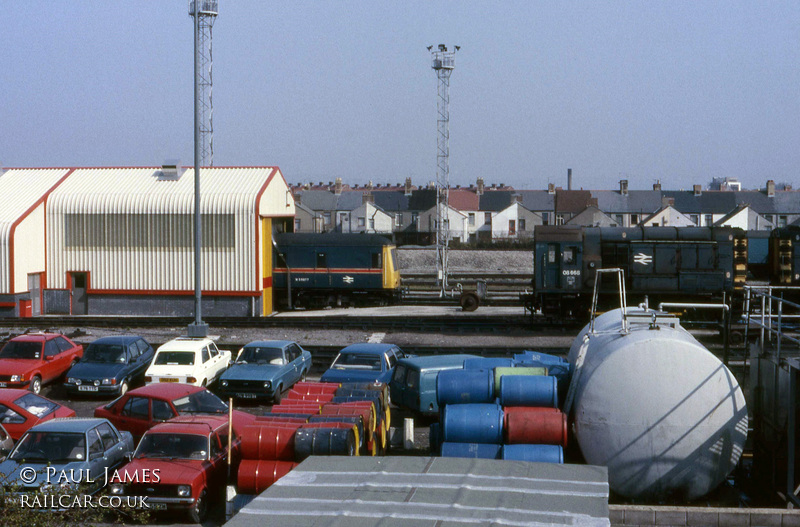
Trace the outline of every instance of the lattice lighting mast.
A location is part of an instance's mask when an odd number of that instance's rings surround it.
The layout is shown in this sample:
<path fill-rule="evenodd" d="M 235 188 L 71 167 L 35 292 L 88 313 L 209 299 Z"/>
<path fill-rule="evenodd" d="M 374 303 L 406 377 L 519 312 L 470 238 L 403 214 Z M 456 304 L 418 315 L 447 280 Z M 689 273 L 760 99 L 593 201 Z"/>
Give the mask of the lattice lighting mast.
<path fill-rule="evenodd" d="M 438 117 L 436 193 L 436 226 L 437 274 L 437 284 L 440 289 L 440 296 L 444 297 L 448 290 L 448 271 L 447 254 L 450 235 L 448 215 L 449 207 L 449 92 L 450 76 L 454 68 L 454 58 L 456 52 L 461 46 L 454 46 L 455 50 L 449 51 L 444 44 L 440 44 L 435 51 L 431 45 L 427 49 L 431 52 L 432 60 L 432 68 L 436 71 L 438 79 L 438 101 L 437 105 Z"/>
<path fill-rule="evenodd" d="M 198 96 L 200 103 L 200 122 L 201 166 L 213 166 L 213 102 L 212 93 L 213 83 L 212 68 L 213 64 L 212 55 L 212 28 L 218 14 L 218 0 L 199 0 L 195 7 L 195 1 L 189 1 L 189 15 L 197 18 L 196 22 L 198 34 L 198 39 L 196 52 L 199 65 L 197 74 Z"/>

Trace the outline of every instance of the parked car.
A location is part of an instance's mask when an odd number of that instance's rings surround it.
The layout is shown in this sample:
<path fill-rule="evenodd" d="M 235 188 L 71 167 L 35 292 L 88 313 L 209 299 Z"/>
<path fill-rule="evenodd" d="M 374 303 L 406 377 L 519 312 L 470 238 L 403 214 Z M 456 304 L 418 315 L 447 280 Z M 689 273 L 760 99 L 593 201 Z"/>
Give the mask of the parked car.
<path fill-rule="evenodd" d="M 56 418 L 76 417 L 75 411 L 51 400 L 23 389 L 5 389 L 0 391 L 0 423 L 6 430 L 13 440 L 18 440 L 30 428 L 43 422 Z"/>
<path fill-rule="evenodd" d="M 4 462 L 0 463 L 0 473 L 4 478 L 2 484 L 7 487 L 18 487 L 20 492 L 40 491 L 43 485 L 87 484 L 79 490 L 81 494 L 92 494 L 105 486 L 107 470 L 110 474 L 129 459 L 134 449 L 133 439 L 129 433 L 119 431 L 105 419 L 87 418 L 53 419 L 35 426 L 26 432 Z M 31 469 L 35 470 L 35 479 L 26 474 Z M 63 474 L 66 479 L 59 480 Z"/>
<path fill-rule="evenodd" d="M 463 369 L 464 359 L 481 358 L 475 355 L 461 354 L 453 354 L 449 355 L 437 355 L 422 357 L 403 358 L 398 361 L 389 385 L 391 399 L 396 405 L 405 407 L 424 415 L 436 415 L 440 411 L 437 401 L 436 382 L 438 374 L 441 370 L 458 369 Z"/>
<path fill-rule="evenodd" d="M 293 341 L 276 341 L 258 341 L 250 342 L 239 351 L 235 361 L 221 376 L 218 391 L 222 396 L 244 399 L 270 399 L 275 403 L 279 403 L 283 392 L 305 377 L 311 367 L 312 355 Z"/>
<path fill-rule="evenodd" d="M 13 448 L 14 444 L 14 440 L 8 433 L 2 425 L 0 425 L 0 461 L 4 460 Z"/>
<path fill-rule="evenodd" d="M 398 346 L 392 344 L 376 343 L 358 343 L 346 347 L 341 350 L 327 371 L 322 374 L 320 381 L 325 382 L 379 382 L 388 383 L 391 379 L 396 362 L 406 356 Z"/>
<path fill-rule="evenodd" d="M 227 479 L 228 428 L 227 419 L 221 416 L 186 416 L 156 425 L 145 434 L 139 444 L 132 461 L 118 472 L 123 480 L 132 483 L 112 483 L 109 488 L 111 495 L 124 496 L 145 496 L 152 511 L 186 511 L 193 522 L 201 523 L 207 515 L 209 502 L 223 500 Z M 136 483 L 133 476 L 144 473 L 159 474 L 159 480 L 145 483 Z M 232 442 L 233 468 L 238 467 L 240 439 L 234 438 Z"/>
<path fill-rule="evenodd" d="M 34 393 L 40 393 L 42 386 L 59 378 L 81 359 L 83 352 L 83 347 L 75 343 L 63 335 L 50 333 L 32 333 L 15 337 L 8 341 L 0 352 L 0 388 L 27 388 Z"/>
<path fill-rule="evenodd" d="M 203 414 L 227 416 L 229 410 L 227 404 L 205 388 L 179 383 L 159 383 L 145 386 L 132 390 L 108 404 L 96 408 L 93 416 L 107 418 L 119 429 L 131 432 L 137 441 L 149 429 L 160 422 L 164 422 L 180 415 L 194 415 Z M 237 433 L 256 419 L 254 415 L 234 409 L 233 414 L 233 427 Z"/>
<path fill-rule="evenodd" d="M 231 352 L 227 350 L 219 350 L 213 340 L 205 338 L 179 337 L 168 342 L 159 347 L 152 363 L 145 373 L 145 384 L 177 382 L 201 386 L 206 386 L 215 382 L 228 367 L 231 357 Z"/>
<path fill-rule="evenodd" d="M 101 337 L 87 347 L 81 360 L 68 371 L 64 386 L 69 394 L 82 393 L 111 394 L 124 395 L 133 383 L 141 381 L 154 356 L 154 351 L 151 345 L 138 335 Z"/>

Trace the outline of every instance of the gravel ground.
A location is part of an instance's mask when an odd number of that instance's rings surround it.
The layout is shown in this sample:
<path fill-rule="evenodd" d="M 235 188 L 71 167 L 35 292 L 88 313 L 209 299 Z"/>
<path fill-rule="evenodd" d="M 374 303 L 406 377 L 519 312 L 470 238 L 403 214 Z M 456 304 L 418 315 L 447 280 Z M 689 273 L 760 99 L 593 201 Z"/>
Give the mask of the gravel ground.
<path fill-rule="evenodd" d="M 449 270 L 456 272 L 477 272 L 481 271 L 490 272 L 505 271 L 509 273 L 533 273 L 533 264 L 532 251 L 471 250 L 448 250 L 448 257 Z M 436 251 L 430 247 L 421 247 L 419 248 L 401 248 L 397 250 L 398 265 L 401 271 L 420 273 L 435 273 L 436 267 Z"/>

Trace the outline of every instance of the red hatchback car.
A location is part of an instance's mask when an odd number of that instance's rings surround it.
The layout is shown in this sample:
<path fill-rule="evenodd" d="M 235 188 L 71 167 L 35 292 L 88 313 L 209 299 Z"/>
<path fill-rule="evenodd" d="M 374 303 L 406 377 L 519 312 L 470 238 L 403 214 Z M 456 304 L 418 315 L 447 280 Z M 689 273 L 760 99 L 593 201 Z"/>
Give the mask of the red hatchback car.
<path fill-rule="evenodd" d="M 83 354 L 83 347 L 77 344 L 60 334 L 44 333 L 34 333 L 17 336 L 7 342 L 0 352 L 0 388 L 27 388 L 35 394 L 39 394 L 43 385 L 58 379 L 80 360 Z"/>
<path fill-rule="evenodd" d="M 130 391 L 108 404 L 95 409 L 94 416 L 109 419 L 119 430 L 131 432 L 136 441 L 148 430 L 155 425 L 181 415 L 213 415 L 227 417 L 229 407 L 223 401 L 205 388 L 181 383 L 158 383 L 144 386 Z M 233 416 L 233 427 L 236 432 L 255 421 L 254 415 L 234 409 Z"/>
<path fill-rule="evenodd" d="M 18 440 L 30 427 L 54 418 L 75 417 L 76 412 L 51 400 L 23 389 L 2 389 L 0 393 L 0 423 L 14 440 Z"/>
<path fill-rule="evenodd" d="M 186 511 L 193 522 L 201 523 L 207 515 L 209 501 L 216 502 L 223 500 L 227 479 L 228 429 L 227 418 L 220 416 L 180 416 L 168 422 L 156 425 L 145 434 L 138 446 L 132 461 L 119 470 L 119 481 L 110 485 L 111 495 L 146 496 L 149 508 L 156 511 Z M 239 459 L 240 440 L 234 436 L 231 454 L 234 475 Z M 147 481 L 143 481 L 144 474 L 148 475 Z"/>

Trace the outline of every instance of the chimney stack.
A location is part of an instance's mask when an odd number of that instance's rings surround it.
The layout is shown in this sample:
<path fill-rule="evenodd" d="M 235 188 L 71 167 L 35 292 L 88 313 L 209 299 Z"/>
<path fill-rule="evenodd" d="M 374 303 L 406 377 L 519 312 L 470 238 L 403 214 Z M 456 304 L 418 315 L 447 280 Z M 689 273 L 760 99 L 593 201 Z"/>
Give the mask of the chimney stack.
<path fill-rule="evenodd" d="M 341 195 L 342 191 L 343 184 L 342 183 L 342 179 L 339 177 L 335 178 L 334 193 L 336 195 Z"/>
<path fill-rule="evenodd" d="M 620 187 L 620 194 L 623 195 L 628 195 L 628 179 L 624 179 L 619 181 Z"/>
<path fill-rule="evenodd" d="M 672 197 L 662 196 L 662 207 L 673 206 L 674 206 L 674 198 Z"/>
<path fill-rule="evenodd" d="M 410 177 L 409 177 L 405 179 L 404 195 L 409 197 L 412 193 L 412 181 Z"/>
<path fill-rule="evenodd" d="M 484 182 L 483 178 L 477 178 L 477 190 L 476 194 L 481 196 L 484 192 Z"/>
<path fill-rule="evenodd" d="M 768 198 L 769 197 L 774 197 L 775 195 L 775 185 L 774 180 L 768 180 L 766 186 L 766 190 Z"/>
<path fill-rule="evenodd" d="M 661 185 L 660 180 L 657 180 L 657 182 L 653 184 L 653 190 L 656 191 L 661 191 L 662 189 Z"/>
<path fill-rule="evenodd" d="M 553 183 L 548 183 L 548 194 L 555 194 L 555 188 Z"/>
<path fill-rule="evenodd" d="M 570 168 L 568 168 L 567 175 L 567 180 L 568 185 L 567 188 L 568 190 L 572 190 L 572 169 Z"/>
<path fill-rule="evenodd" d="M 702 193 L 702 186 L 698 184 L 694 184 L 696 185 L 693 185 L 693 192 L 695 196 L 700 196 Z"/>
<path fill-rule="evenodd" d="M 514 194 L 512 197 L 512 203 L 522 203 L 522 195 L 518 194 Z"/>
<path fill-rule="evenodd" d="M 374 203 L 374 197 L 371 191 L 367 191 L 362 194 L 362 204 L 367 203 Z"/>
<path fill-rule="evenodd" d="M 371 192 L 373 188 L 373 184 L 371 180 L 369 180 L 366 186 L 366 189 L 369 191 L 367 192 Z"/>

